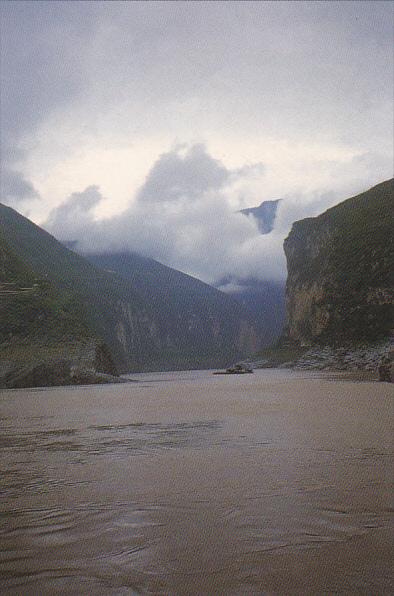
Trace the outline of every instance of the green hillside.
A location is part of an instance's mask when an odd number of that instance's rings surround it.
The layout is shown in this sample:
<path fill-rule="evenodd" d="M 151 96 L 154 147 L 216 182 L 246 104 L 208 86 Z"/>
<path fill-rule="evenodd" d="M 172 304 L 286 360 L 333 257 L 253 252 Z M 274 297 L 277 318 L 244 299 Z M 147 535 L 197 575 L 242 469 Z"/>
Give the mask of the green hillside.
<path fill-rule="evenodd" d="M 82 310 L 81 305 L 75 298 L 71 292 L 61 292 L 55 289 L 54 285 L 28 267 L 14 252 L 9 246 L 0 232 L 0 318 L 1 322 L 0 331 L 0 344 L 9 341 L 15 346 L 18 340 L 27 340 L 47 345 L 56 341 L 70 341 L 80 338 L 86 338 L 92 336 L 85 321 L 85 314 Z"/>
<path fill-rule="evenodd" d="M 369 341 L 389 336 L 394 326 L 393 315 L 394 280 L 394 212 L 393 179 L 380 184 L 361 194 L 346 200 L 316 217 L 295 222 L 284 246 L 288 262 L 287 303 L 288 332 L 292 338 L 302 341 L 315 341 L 330 343 L 351 340 Z"/>
<path fill-rule="evenodd" d="M 75 336 L 78 328 L 82 327 L 85 333 L 101 338 L 107 343 L 121 367 L 126 366 L 127 358 L 121 345 L 114 333 L 116 310 L 116 305 L 126 299 L 129 314 L 135 312 L 140 303 L 130 287 L 120 279 L 115 278 L 98 270 L 82 258 L 66 248 L 49 234 L 10 208 L 0 205 L 0 231 L 10 250 L 26 270 L 32 271 L 41 284 L 47 284 L 46 292 L 39 293 L 39 299 L 50 303 L 50 311 L 54 316 L 54 326 L 63 325 L 69 336 Z M 26 302 L 35 301 L 34 292 L 30 297 L 26 297 L 23 308 L 33 307 Z M 40 328 L 40 322 L 36 319 L 36 325 Z M 64 308 L 67 313 L 64 319 Z M 29 333 L 34 330 L 29 327 Z"/>

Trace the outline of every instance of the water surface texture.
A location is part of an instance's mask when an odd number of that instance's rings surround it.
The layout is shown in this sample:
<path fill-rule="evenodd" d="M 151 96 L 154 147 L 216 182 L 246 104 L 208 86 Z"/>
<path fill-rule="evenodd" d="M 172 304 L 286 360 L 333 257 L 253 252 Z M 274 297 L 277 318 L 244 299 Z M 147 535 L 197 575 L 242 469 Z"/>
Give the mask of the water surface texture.
<path fill-rule="evenodd" d="M 284 371 L 256 371 L 254 375 L 214 376 L 208 371 L 135 375 L 139 384 L 3 391 L 0 396 L 1 437 L 0 556 L 1 594 L 68 594 L 110 595 L 137 594 L 392 594 L 394 589 L 390 574 L 392 446 L 392 388 L 387 384 L 340 381 Z"/>

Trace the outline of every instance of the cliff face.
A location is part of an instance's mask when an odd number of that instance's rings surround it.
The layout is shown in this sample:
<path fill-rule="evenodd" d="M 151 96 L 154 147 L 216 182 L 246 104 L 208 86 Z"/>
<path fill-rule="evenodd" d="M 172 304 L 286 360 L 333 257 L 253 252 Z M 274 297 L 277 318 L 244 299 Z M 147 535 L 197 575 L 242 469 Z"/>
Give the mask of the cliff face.
<path fill-rule="evenodd" d="M 394 221 L 393 180 L 382 183 L 359 195 L 343 202 L 317 217 L 296 222 L 284 244 L 288 270 L 286 290 L 286 339 L 304 345 L 318 343 L 332 345 L 350 342 L 374 341 L 388 337 L 394 328 L 393 315 L 394 294 L 393 265 L 394 261 L 393 238 Z"/>
<path fill-rule="evenodd" d="M 61 337 L 58 342 L 53 341 L 47 342 L 25 339 L 21 342 L 16 340 L 5 346 L 0 346 L 0 388 L 12 388 L 35 387 L 123 382 L 118 376 L 116 366 L 106 345 L 95 339 L 90 340 L 79 337 L 66 344 Z"/>

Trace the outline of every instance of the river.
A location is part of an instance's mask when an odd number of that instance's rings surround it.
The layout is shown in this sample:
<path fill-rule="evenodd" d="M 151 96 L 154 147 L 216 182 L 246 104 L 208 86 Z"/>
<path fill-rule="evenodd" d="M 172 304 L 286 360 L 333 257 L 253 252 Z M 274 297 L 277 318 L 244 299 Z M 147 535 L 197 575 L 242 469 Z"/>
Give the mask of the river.
<path fill-rule="evenodd" d="M 0 592 L 5 594 L 126 595 L 138 594 L 201 595 L 293 594 L 393 594 L 394 584 L 390 569 L 392 480 L 392 386 L 384 383 L 341 380 L 282 370 L 260 370 L 251 375 L 215 376 L 209 371 L 196 371 L 132 375 L 140 382 L 117 385 L 16 390 L 3 391 L 0 395 L 1 438 L 0 527 Z"/>

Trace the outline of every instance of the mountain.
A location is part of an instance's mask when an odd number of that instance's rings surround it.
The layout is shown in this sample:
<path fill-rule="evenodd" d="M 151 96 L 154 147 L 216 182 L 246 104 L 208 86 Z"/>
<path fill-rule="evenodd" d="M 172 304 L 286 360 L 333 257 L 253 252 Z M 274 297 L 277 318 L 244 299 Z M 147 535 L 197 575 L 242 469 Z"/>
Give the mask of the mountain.
<path fill-rule="evenodd" d="M 8 295 L 15 313 L 13 322 L 9 320 L 9 309 L 0 311 L 2 329 L 8 325 L 8 333 L 0 338 L 2 356 L 18 338 L 27 346 L 35 333 L 45 346 L 48 341 L 69 344 L 78 341 L 99 341 L 109 349 L 118 368 L 123 371 L 152 370 L 214 366 L 223 366 L 253 351 L 258 343 L 258 335 L 250 315 L 234 300 L 206 284 L 150 260 L 135 257 L 129 268 L 128 275 L 115 272 L 114 264 L 108 263 L 107 272 L 66 248 L 49 234 L 10 208 L 0 205 L 0 236 L 2 244 L 2 261 L 8 263 L 3 269 L 2 284 L 18 284 L 18 291 L 25 286 L 31 289 L 24 294 L 24 306 L 18 310 L 12 294 Z M 34 301 L 46 302 L 45 316 L 53 331 L 41 327 Z M 20 331 L 24 324 L 24 313 L 31 310 L 32 320 L 23 338 Z M 11 275 L 13 269 L 20 278 Z M 134 277 L 130 271 L 135 268 Z"/>
<path fill-rule="evenodd" d="M 32 339 L 44 336 L 48 339 L 86 337 L 92 336 L 75 301 L 70 293 L 65 292 L 61 295 L 49 281 L 38 274 L 21 259 L 15 253 L 2 236 L 2 229 L 0 223 L 0 318 L 1 322 L 0 333 L 0 344 L 11 338 L 23 338 L 28 337 Z"/>
<path fill-rule="evenodd" d="M 290 233 L 284 244 L 288 268 L 286 291 L 287 322 L 285 335 L 288 340 L 303 345 L 319 344 L 334 345 L 343 345 L 350 342 L 372 342 L 389 337 L 393 330 L 394 278 L 394 252 L 393 241 L 394 219 L 393 180 L 388 180 L 356 196 L 346 200 L 317 217 L 305 219 L 294 223 Z"/>
<path fill-rule="evenodd" d="M 270 346 L 276 342 L 282 333 L 285 320 L 285 282 L 265 280 L 259 280 L 252 278 L 237 279 L 233 278 L 225 278 L 220 281 L 219 287 L 226 291 L 246 309 L 255 320 L 261 340 L 261 347 L 265 347 Z"/>
<path fill-rule="evenodd" d="M 92 264 L 100 268 L 113 272 L 130 281 L 138 294 L 154 308 L 156 316 L 163 334 L 175 335 L 185 351 L 189 341 L 195 341 L 185 326 L 185 321 L 178 313 L 183 313 L 189 321 L 188 326 L 197 324 L 194 313 L 206 313 L 207 298 L 217 304 L 218 296 L 222 304 L 224 292 L 228 297 L 228 308 L 234 308 L 235 301 L 242 307 L 237 317 L 242 317 L 253 326 L 255 337 L 251 344 L 261 347 L 271 345 L 281 334 L 285 318 L 285 292 L 284 283 L 258 280 L 249 278 L 220 280 L 215 286 L 218 291 L 230 284 L 232 288 L 230 293 L 225 288 L 219 295 L 208 285 L 155 261 L 132 252 L 113 254 L 83 254 Z M 272 229 L 279 201 L 264 201 L 259 207 L 242 210 L 245 215 L 250 214 L 258 219 L 263 234 Z M 213 315 L 200 318 L 199 327 L 209 329 Z M 64 244 L 71 249 L 76 249 L 77 242 L 70 241 Z M 203 341 L 201 337 L 198 341 L 199 347 Z"/>
<path fill-rule="evenodd" d="M 84 255 L 92 264 L 113 275 L 117 275 L 128 281 L 144 302 L 149 303 L 159 335 L 164 339 L 165 349 L 168 354 L 174 353 L 188 354 L 188 360 L 184 361 L 184 366 L 204 363 L 208 366 L 212 359 L 224 363 L 244 356 L 261 343 L 260 328 L 249 311 L 237 303 L 233 298 L 194 278 L 164 265 L 150 258 L 129 252 L 127 253 Z"/>
<path fill-rule="evenodd" d="M 276 216 L 277 209 L 280 200 L 263 201 L 258 207 L 246 208 L 239 211 L 246 216 L 251 215 L 257 222 L 259 230 L 263 234 L 267 234 L 273 230 Z"/>

